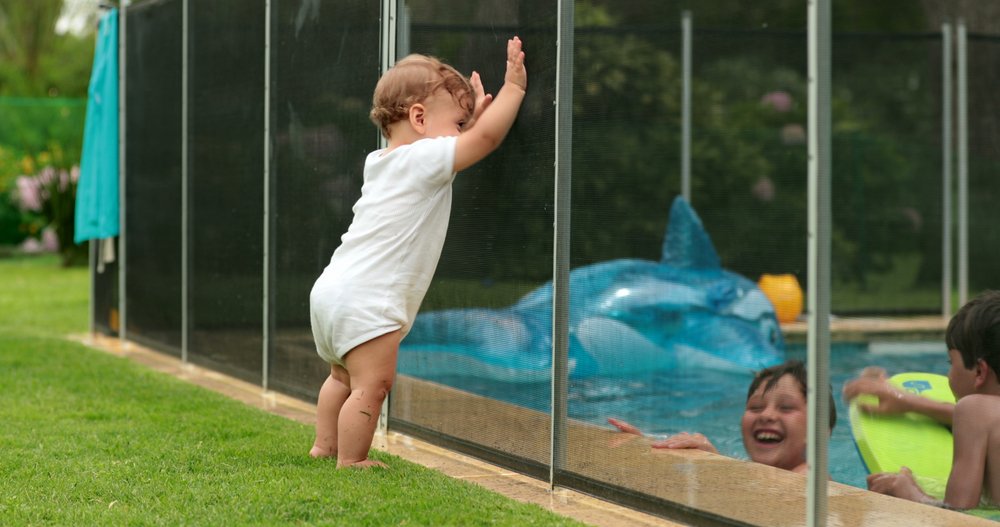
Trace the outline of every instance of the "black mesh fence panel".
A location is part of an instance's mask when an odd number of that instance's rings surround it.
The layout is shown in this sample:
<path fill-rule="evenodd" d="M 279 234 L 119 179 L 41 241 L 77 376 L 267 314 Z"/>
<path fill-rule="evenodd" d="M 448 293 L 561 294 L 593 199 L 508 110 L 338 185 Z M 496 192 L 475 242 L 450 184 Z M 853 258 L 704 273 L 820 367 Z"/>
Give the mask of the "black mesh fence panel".
<path fill-rule="evenodd" d="M 143 4 L 127 10 L 126 83 L 126 118 L 127 140 L 125 173 L 126 233 L 126 329 L 128 337 L 174 355 L 180 355 L 182 323 L 181 231 L 182 63 L 182 4 L 180 0 Z"/>
<path fill-rule="evenodd" d="M 683 14 L 678 3 L 643 3 L 644 8 L 601 1 L 602 7 L 577 8 L 574 71 L 572 254 L 569 414 L 571 419 L 566 478 L 597 493 L 618 489 L 614 499 L 639 502 L 654 510 L 699 508 L 703 473 L 685 467 L 681 457 L 657 456 L 646 438 L 618 431 L 607 421 L 612 417 L 634 426 L 653 439 L 686 431 L 704 434 L 726 456 L 745 457 L 738 427 L 751 371 L 780 360 L 784 352 L 774 320 L 747 320 L 724 313 L 751 295 L 761 273 L 795 273 L 805 270 L 805 145 L 799 132 L 787 141 L 785 127 L 805 127 L 804 77 L 805 39 L 803 28 L 766 30 L 732 21 L 726 27 L 695 7 L 691 11 L 691 198 L 682 201 Z M 745 476 L 736 472 L 729 477 L 739 482 Z"/>
<path fill-rule="evenodd" d="M 969 208 L 968 212 L 969 230 L 969 299 L 985 289 L 1000 289 L 1000 272 L 996 263 L 1000 260 L 1000 236 L 997 226 L 996 202 L 1000 197 L 1000 179 L 996 176 L 1000 170 L 1000 119 L 993 109 L 1000 106 L 1000 96 L 996 89 L 999 74 L 994 66 L 1000 58 L 1000 37 L 970 34 L 968 42 L 968 123 L 969 187 L 968 192 Z"/>
<path fill-rule="evenodd" d="M 117 260 L 106 264 L 99 272 L 96 266 L 91 272 L 92 290 L 91 306 L 93 327 L 96 332 L 107 335 L 117 336 L 120 329 L 119 304 L 119 265 Z M 91 243 L 90 249 L 91 257 L 96 260 L 100 254 L 96 243 Z"/>
<path fill-rule="evenodd" d="M 803 26 L 783 28 L 733 24 L 737 27 L 704 27 L 695 10 L 692 61 L 692 113 L 691 202 L 705 223 L 724 267 L 756 281 L 764 274 L 792 274 L 801 285 L 806 283 L 807 158 L 805 137 L 807 105 L 806 82 L 806 36 Z"/>
<path fill-rule="evenodd" d="M 226 1 L 189 3 L 189 192 L 190 318 L 189 341 L 190 361 L 210 366 L 257 384 L 262 379 L 263 219 L 264 62 L 265 16 L 264 2 Z"/>
<path fill-rule="evenodd" d="M 330 368 L 317 356 L 310 331 L 309 294 L 314 281 L 321 273 L 350 223 L 354 201 L 360 196 L 363 163 L 367 153 L 378 148 L 378 132 L 368 119 L 372 90 L 380 74 L 380 27 L 378 2 L 353 2 L 315 3 L 280 2 L 274 5 L 272 24 L 272 167 L 271 248 L 274 338 L 269 366 L 269 386 L 313 401 Z"/>
<path fill-rule="evenodd" d="M 803 289 L 807 281 L 807 36 L 804 16 L 776 9 L 740 8 L 741 17 L 722 20 L 717 9 L 691 7 L 691 205 L 720 260 L 722 275 L 702 262 L 684 268 L 696 247 L 672 240 L 664 233 L 686 218 L 670 206 L 681 190 L 682 11 L 677 4 L 634 6 L 608 3 L 605 9 L 578 6 L 574 64 L 573 193 L 571 344 L 580 350 L 570 384 L 570 418 L 607 429 L 609 417 L 625 420 L 655 439 L 683 432 L 703 433 L 724 455 L 746 459 L 740 424 L 752 372 L 787 358 L 805 359 L 802 335 L 782 338 L 773 320 L 739 320 L 749 303 L 727 295 L 758 295 L 753 284 L 766 275 L 791 275 Z M 941 306 L 941 34 L 856 34 L 846 20 L 834 39 L 833 85 L 833 311 L 839 314 L 936 312 Z M 593 491 L 624 490 L 615 497 L 659 508 L 712 507 L 697 490 L 706 475 L 676 459 L 635 448 L 650 442 L 630 434 L 595 435 L 588 427 L 570 426 L 568 480 Z M 859 467 L 849 434 L 842 425 L 831 446 L 833 478 L 857 485 Z M 735 473 L 728 477 L 752 485 L 758 476 Z M 754 517 L 767 518 L 767 508 L 748 503 Z M 846 359 L 836 358 L 835 375 L 841 383 Z"/>
<path fill-rule="evenodd" d="M 516 34 L 522 38 L 527 58 L 529 88 L 516 123 L 499 150 L 455 179 L 451 221 L 440 264 L 415 325 L 400 351 L 400 381 L 391 400 L 390 425 L 418 434 L 437 437 L 489 457 L 501 456 L 507 463 L 541 475 L 549 459 L 548 431 L 551 301 L 526 303 L 523 296 L 535 290 L 543 292 L 552 270 L 552 224 L 554 141 L 555 37 L 556 3 L 524 0 L 463 3 L 407 2 L 399 37 L 399 56 L 412 52 L 438 56 L 464 73 L 480 72 L 487 92 L 497 94 L 504 78 L 507 39 Z"/>
<path fill-rule="evenodd" d="M 834 38 L 833 87 L 833 176 L 832 310 L 839 314 L 866 313 L 941 313 L 942 252 L 942 38 L 940 34 L 861 34 L 843 33 Z"/>

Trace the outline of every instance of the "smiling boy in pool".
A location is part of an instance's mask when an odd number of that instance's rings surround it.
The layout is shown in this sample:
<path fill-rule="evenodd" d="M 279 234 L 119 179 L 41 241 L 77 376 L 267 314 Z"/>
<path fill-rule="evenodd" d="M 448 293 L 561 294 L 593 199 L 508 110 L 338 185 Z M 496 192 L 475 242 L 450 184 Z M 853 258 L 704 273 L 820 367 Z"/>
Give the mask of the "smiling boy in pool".
<path fill-rule="evenodd" d="M 789 360 L 782 364 L 768 368 L 756 373 L 749 387 L 745 409 L 741 421 L 741 430 L 744 447 L 752 461 L 799 473 L 807 471 L 807 374 L 804 364 L 797 360 Z M 704 434 L 683 432 L 652 443 L 652 448 L 675 449 L 696 449 L 718 454 L 718 450 Z M 608 422 L 623 432 L 642 435 L 639 429 L 621 420 L 609 418 Z M 831 395 L 830 406 L 830 432 L 834 428 L 836 421 L 835 405 Z"/>

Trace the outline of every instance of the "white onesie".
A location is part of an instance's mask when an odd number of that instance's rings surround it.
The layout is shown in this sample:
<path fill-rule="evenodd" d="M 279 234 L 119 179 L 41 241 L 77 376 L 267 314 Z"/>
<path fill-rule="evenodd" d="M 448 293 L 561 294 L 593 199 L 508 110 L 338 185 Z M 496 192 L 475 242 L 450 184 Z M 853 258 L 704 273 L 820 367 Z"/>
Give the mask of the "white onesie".
<path fill-rule="evenodd" d="M 343 356 L 357 345 L 400 328 L 404 336 L 409 331 L 435 271 L 446 235 L 450 215 L 456 136 L 421 140 L 388 151 L 380 150 L 370 153 L 365 161 L 362 194 L 353 207 L 353 220 L 329 264 L 315 283 L 310 295 L 311 325 L 318 353 L 325 361 L 343 365 Z"/>

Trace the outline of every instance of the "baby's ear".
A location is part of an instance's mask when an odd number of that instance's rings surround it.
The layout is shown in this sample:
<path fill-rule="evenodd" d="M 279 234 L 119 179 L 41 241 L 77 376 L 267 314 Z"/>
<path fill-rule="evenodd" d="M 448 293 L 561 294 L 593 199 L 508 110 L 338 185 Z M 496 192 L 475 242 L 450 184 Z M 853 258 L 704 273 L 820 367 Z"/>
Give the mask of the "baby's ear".
<path fill-rule="evenodd" d="M 421 134 L 423 134 L 425 130 L 425 120 L 426 108 L 421 104 L 418 103 L 411 106 L 408 112 L 409 122 L 414 129 Z"/>

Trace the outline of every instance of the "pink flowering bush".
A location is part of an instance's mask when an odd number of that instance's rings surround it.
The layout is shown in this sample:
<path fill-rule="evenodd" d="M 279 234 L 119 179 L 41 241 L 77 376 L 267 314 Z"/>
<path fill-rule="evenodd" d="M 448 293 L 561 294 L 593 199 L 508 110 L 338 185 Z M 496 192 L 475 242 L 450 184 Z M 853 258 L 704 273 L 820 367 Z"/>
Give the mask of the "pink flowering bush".
<path fill-rule="evenodd" d="M 778 90 L 766 93 L 761 99 L 761 104 L 771 108 L 777 112 L 784 113 L 790 111 L 793 107 L 793 100 L 791 94 L 785 91 Z"/>
<path fill-rule="evenodd" d="M 45 166 L 37 174 L 30 176 L 21 175 L 16 178 L 13 196 L 18 206 L 26 215 L 25 227 L 30 237 L 21 245 L 24 252 L 59 251 L 64 266 L 81 263 L 86 260 L 86 247 L 74 244 L 74 227 L 76 192 L 79 175 L 79 166 L 74 166 L 68 170 Z"/>

